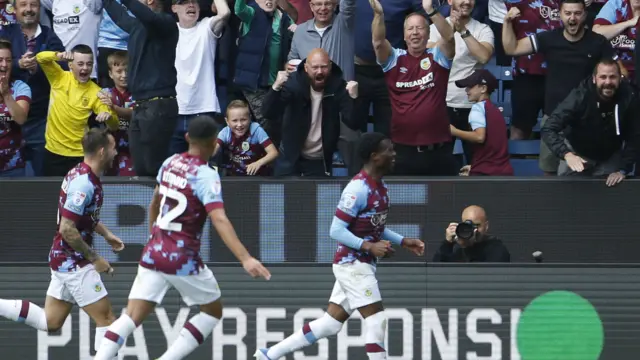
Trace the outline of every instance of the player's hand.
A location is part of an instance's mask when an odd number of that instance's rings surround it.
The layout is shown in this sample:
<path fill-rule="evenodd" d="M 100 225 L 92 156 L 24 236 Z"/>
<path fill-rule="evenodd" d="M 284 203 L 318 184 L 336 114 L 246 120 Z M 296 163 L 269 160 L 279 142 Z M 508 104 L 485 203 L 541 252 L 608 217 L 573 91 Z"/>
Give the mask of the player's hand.
<path fill-rule="evenodd" d="M 450 18 L 454 31 L 458 32 L 462 32 L 466 30 L 465 26 L 462 22 L 460 12 L 459 10 L 454 10 L 452 9 L 450 14 Z"/>
<path fill-rule="evenodd" d="M 395 251 L 391 245 L 390 241 L 382 240 L 374 243 L 370 242 L 363 242 L 363 250 L 372 255 L 376 257 L 384 257 L 391 253 Z"/>
<path fill-rule="evenodd" d="M 9 80 L 6 76 L 2 76 L 1 78 L 0 76 L 0 95 L 4 98 L 11 95 L 11 89 L 9 84 Z"/>
<path fill-rule="evenodd" d="M 57 58 L 62 61 L 63 60 L 72 61 L 74 57 L 72 52 L 60 52 L 56 53 Z"/>
<path fill-rule="evenodd" d="M 291 24 L 288 28 L 289 31 L 293 33 L 296 31 L 297 27 L 297 25 L 295 24 Z"/>
<path fill-rule="evenodd" d="M 118 252 L 122 251 L 125 247 L 125 245 L 121 239 L 114 235 L 104 239 L 108 242 L 107 243 L 112 247 L 113 252 Z"/>
<path fill-rule="evenodd" d="M 99 273 L 107 273 L 111 276 L 113 274 L 114 270 L 108 262 L 102 257 L 98 257 L 93 263 L 95 270 Z"/>
<path fill-rule="evenodd" d="M 625 179 L 625 174 L 624 176 L 620 171 L 612 173 L 607 177 L 606 184 L 607 186 L 611 187 L 617 185 Z"/>
<path fill-rule="evenodd" d="M 447 241 L 452 242 L 454 241 L 456 235 L 455 232 L 457 228 L 458 224 L 459 223 L 451 222 L 447 228 L 446 229 L 446 235 L 445 233 L 446 239 Z"/>
<path fill-rule="evenodd" d="M 380 0 L 369 0 L 370 5 L 375 15 L 376 14 L 383 14 L 383 8 L 379 1 Z"/>
<path fill-rule="evenodd" d="M 506 16 L 505 17 L 505 22 L 510 22 L 521 16 L 521 13 L 519 9 L 515 7 L 512 7 L 508 12 Z"/>
<path fill-rule="evenodd" d="M 260 169 L 262 165 L 258 161 L 255 162 L 248 165 L 246 171 L 248 175 L 256 175 Z"/>
<path fill-rule="evenodd" d="M 427 13 L 428 14 L 432 13 L 434 9 L 433 8 L 433 0 L 422 0 L 422 4 L 423 8 Z"/>
<path fill-rule="evenodd" d="M 103 123 L 111 119 L 112 115 L 108 112 L 103 112 L 98 114 L 97 115 L 95 119 L 95 120 L 100 123 Z"/>
<path fill-rule="evenodd" d="M 262 277 L 266 279 L 266 280 L 270 280 L 271 276 L 270 272 L 265 268 L 262 263 L 253 257 L 249 257 L 248 259 L 242 262 L 243 267 L 247 273 L 248 273 L 254 278 L 258 277 Z"/>
<path fill-rule="evenodd" d="M 582 158 L 579 156 L 570 152 L 564 156 L 564 159 L 570 169 L 576 172 L 581 172 L 585 169 L 584 165 L 587 161 Z"/>
<path fill-rule="evenodd" d="M 349 95 L 352 99 L 357 99 L 358 97 L 358 82 L 354 81 L 348 81 L 346 85 L 346 89 Z"/>
<path fill-rule="evenodd" d="M 277 75 L 277 77 L 272 86 L 273 90 L 279 91 L 287 80 L 288 80 L 289 76 L 289 72 L 287 71 L 279 71 Z"/>
<path fill-rule="evenodd" d="M 471 165 L 464 165 L 459 171 L 459 175 L 462 176 L 469 176 L 471 168 Z"/>
<path fill-rule="evenodd" d="M 402 247 L 412 252 L 418 256 L 420 256 L 424 255 L 424 250 L 425 246 L 424 242 L 418 239 L 410 238 L 404 238 L 402 242 Z"/>

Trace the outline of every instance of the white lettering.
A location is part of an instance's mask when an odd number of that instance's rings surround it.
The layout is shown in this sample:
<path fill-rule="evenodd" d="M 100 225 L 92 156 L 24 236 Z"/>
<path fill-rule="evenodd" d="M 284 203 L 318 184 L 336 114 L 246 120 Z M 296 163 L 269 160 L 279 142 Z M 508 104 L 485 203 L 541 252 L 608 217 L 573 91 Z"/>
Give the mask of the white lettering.
<path fill-rule="evenodd" d="M 71 341 L 72 337 L 72 315 L 70 314 L 65 320 L 64 324 L 60 330 L 60 335 L 52 335 L 46 332 L 42 331 L 37 331 L 37 360 L 49 360 L 49 347 L 64 347 Z"/>
<path fill-rule="evenodd" d="M 318 319 L 324 315 L 324 310 L 316 308 L 302 308 L 295 313 L 293 320 L 293 332 L 299 331 L 304 325 L 305 321 Z M 318 355 L 306 355 L 302 350 L 294 352 L 293 355 L 294 360 L 323 360 L 329 358 L 329 344 L 328 339 L 324 338 L 325 339 L 319 339 L 316 343 L 318 347 Z"/>
<path fill-rule="evenodd" d="M 365 335 L 365 329 L 364 322 L 359 312 L 355 311 L 352 315 L 348 321 L 344 325 L 341 330 L 337 335 L 337 360 L 348 360 L 348 349 L 351 347 L 362 347 L 366 344 Z M 348 327 L 357 321 L 360 325 L 360 334 L 356 336 L 352 336 L 348 335 Z"/>
<path fill-rule="evenodd" d="M 413 360 L 413 336 L 414 326 L 412 314 L 406 309 L 399 308 L 397 309 L 386 309 L 385 312 L 388 320 L 396 319 L 397 320 L 401 320 L 402 324 L 402 351 L 401 355 L 393 355 L 395 356 L 388 355 L 388 360 Z M 387 353 L 391 352 L 391 345 L 389 341 L 389 326 L 387 326 L 387 330 L 385 338 L 385 345 Z"/>
<path fill-rule="evenodd" d="M 432 82 L 434 77 L 432 72 L 430 72 L 430 73 L 417 80 L 406 82 L 396 82 L 396 87 L 399 88 L 406 88 L 421 87 L 428 84 Z M 431 87 L 434 85 L 431 85 L 427 87 Z"/>
<path fill-rule="evenodd" d="M 168 171 L 163 171 L 162 175 L 162 179 L 164 183 L 165 182 L 181 189 L 183 189 L 187 186 L 188 182 L 187 182 L 186 178 L 177 175 Z"/>
<path fill-rule="evenodd" d="M 213 341 L 213 360 L 223 360 L 223 350 L 224 346 L 234 346 L 236 349 L 235 359 L 248 359 L 247 354 L 247 347 L 243 340 L 247 333 L 247 315 L 239 308 L 225 308 L 223 312 L 223 318 L 214 330 Z M 236 332 L 232 334 L 223 334 L 223 324 L 231 319 L 235 319 Z M 235 357 L 231 356 L 224 359 L 232 359 Z"/>
<path fill-rule="evenodd" d="M 620 34 L 612 39 L 611 42 L 612 47 L 620 49 L 634 50 L 635 48 L 635 40 L 630 38 L 626 35 L 624 34 Z"/>
<path fill-rule="evenodd" d="M 489 320 L 493 324 L 502 324 L 502 319 L 499 313 L 494 309 L 473 309 L 468 315 L 466 321 L 466 326 L 467 336 L 476 344 L 491 344 L 491 352 L 489 356 L 479 356 L 477 352 L 473 351 L 468 351 L 466 356 L 467 360 L 502 360 L 502 342 L 498 336 L 494 333 L 478 333 L 477 328 L 477 324 L 478 320 Z"/>
<path fill-rule="evenodd" d="M 458 309 L 449 309 L 448 317 L 449 333 L 449 340 L 445 337 L 443 328 L 436 309 L 429 308 L 422 310 L 422 330 L 421 334 L 422 340 L 422 360 L 432 360 L 432 334 L 435 339 L 440 356 L 444 360 L 458 360 Z"/>
<path fill-rule="evenodd" d="M 286 310 L 283 308 L 258 308 L 256 311 L 256 349 L 264 348 L 268 347 L 268 343 L 273 342 L 277 343 L 284 339 L 284 332 L 268 332 L 267 321 L 269 319 L 286 319 Z"/>
<path fill-rule="evenodd" d="M 162 330 L 167 342 L 167 348 L 172 344 L 179 335 L 181 330 L 186 322 L 188 318 L 190 312 L 190 308 L 181 308 L 177 314 L 176 319 L 173 326 L 172 326 L 167 313 L 165 309 L 161 307 L 156 307 L 155 312 Z"/>
<path fill-rule="evenodd" d="M 517 328 L 519 321 L 521 313 L 521 309 L 511 309 L 510 316 L 510 350 L 511 360 L 521 360 L 521 356 L 518 349 L 517 344 Z"/>

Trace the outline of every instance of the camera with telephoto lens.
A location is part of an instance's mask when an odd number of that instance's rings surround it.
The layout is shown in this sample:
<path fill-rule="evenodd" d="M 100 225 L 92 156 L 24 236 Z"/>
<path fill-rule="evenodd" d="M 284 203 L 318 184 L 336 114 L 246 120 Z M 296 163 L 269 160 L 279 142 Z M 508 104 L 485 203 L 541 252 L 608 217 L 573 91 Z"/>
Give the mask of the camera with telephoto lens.
<path fill-rule="evenodd" d="M 463 240 L 467 240 L 471 239 L 474 235 L 477 228 L 477 225 L 472 222 L 471 220 L 467 220 L 458 224 L 456 228 L 455 233 L 458 238 Z"/>

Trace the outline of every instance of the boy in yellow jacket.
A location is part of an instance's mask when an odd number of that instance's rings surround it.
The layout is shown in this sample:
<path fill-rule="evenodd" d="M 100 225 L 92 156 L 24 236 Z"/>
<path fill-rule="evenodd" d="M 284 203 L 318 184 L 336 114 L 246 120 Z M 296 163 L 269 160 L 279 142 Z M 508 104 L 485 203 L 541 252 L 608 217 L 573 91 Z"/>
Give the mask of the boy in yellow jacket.
<path fill-rule="evenodd" d="M 43 170 L 44 176 L 65 176 L 69 170 L 83 160 L 83 150 L 81 140 L 88 127 L 88 122 L 91 115 L 96 113 L 96 121 L 107 124 L 110 129 L 118 129 L 118 118 L 114 112 L 100 101 L 97 95 L 101 88 L 90 79 L 94 60 L 93 52 L 89 46 L 80 44 L 75 46 L 70 52 L 61 52 L 43 51 L 36 54 L 36 59 L 46 76 L 51 86 L 50 102 L 45 135 L 46 140 Z M 70 71 L 64 71 L 57 62 L 65 60 L 69 62 Z"/>

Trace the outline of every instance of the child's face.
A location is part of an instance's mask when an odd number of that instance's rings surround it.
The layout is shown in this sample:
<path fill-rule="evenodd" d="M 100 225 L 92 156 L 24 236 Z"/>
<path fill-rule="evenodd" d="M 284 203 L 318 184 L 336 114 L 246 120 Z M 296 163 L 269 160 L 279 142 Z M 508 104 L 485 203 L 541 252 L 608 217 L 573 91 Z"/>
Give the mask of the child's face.
<path fill-rule="evenodd" d="M 115 82 L 116 87 L 123 88 L 127 88 L 127 64 L 119 64 L 111 67 L 109 71 L 109 76 Z"/>
<path fill-rule="evenodd" d="M 249 130 L 250 126 L 250 114 L 247 108 L 235 108 L 229 110 L 227 116 L 226 122 L 229 127 L 232 131 L 234 135 L 238 136 L 243 136 Z"/>
<path fill-rule="evenodd" d="M 467 95 L 470 102 L 478 102 L 481 98 L 485 91 L 485 86 L 481 85 L 476 85 L 472 87 L 467 87 L 466 90 Z"/>

